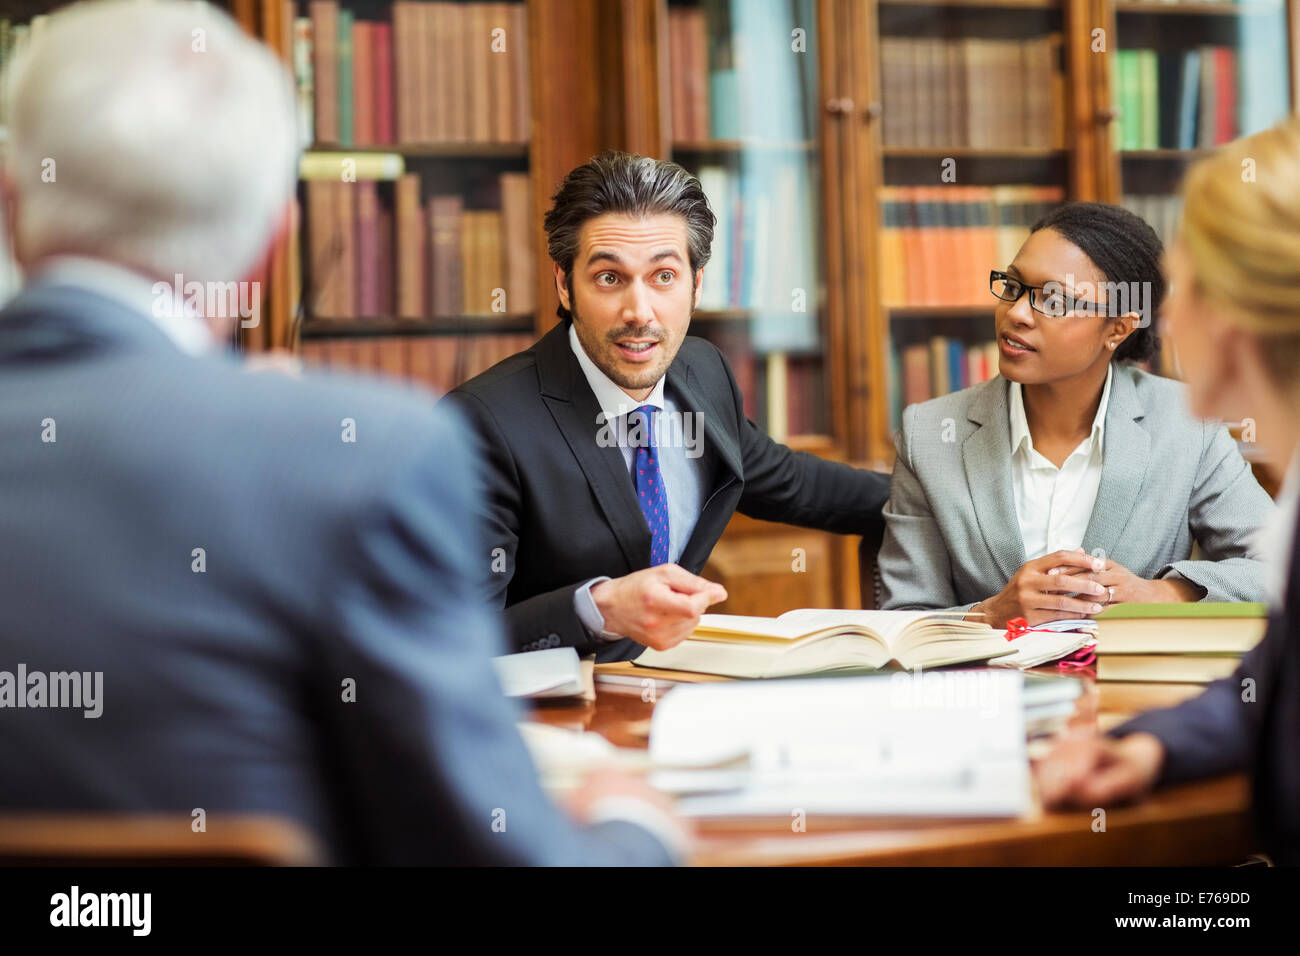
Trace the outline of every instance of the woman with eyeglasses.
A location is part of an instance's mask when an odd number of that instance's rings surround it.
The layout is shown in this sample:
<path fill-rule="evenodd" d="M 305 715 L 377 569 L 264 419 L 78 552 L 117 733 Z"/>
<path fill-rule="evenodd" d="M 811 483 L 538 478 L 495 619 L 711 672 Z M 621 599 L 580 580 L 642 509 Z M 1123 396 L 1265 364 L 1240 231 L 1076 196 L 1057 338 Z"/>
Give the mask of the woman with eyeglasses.
<path fill-rule="evenodd" d="M 1295 526 L 1300 477 L 1300 190 L 1300 121 L 1293 121 L 1233 143 L 1193 165 L 1184 183 L 1184 221 L 1168 258 L 1171 292 L 1164 314 L 1196 414 L 1233 417 L 1247 410 L 1256 421 L 1259 442 L 1273 460 L 1290 463 L 1268 549 L 1274 607 L 1267 634 L 1231 677 L 1210 684 L 1201 695 L 1174 708 L 1146 713 L 1102 736 L 1068 737 L 1035 768 L 1046 806 L 1104 807 L 1138 797 L 1152 787 L 1244 769 L 1251 777 L 1257 844 L 1278 863 L 1300 865 L 1300 550 Z"/>
<path fill-rule="evenodd" d="M 1072 203 L 1040 219 L 1010 266 L 991 274 L 1000 375 L 985 383 L 904 409 L 879 561 L 884 609 L 956 608 L 1000 628 L 1019 617 L 1032 626 L 1059 619 L 1086 618 L 1120 602 L 1251 601 L 1262 599 L 1264 575 L 1255 548 L 1256 533 L 1273 509 L 1225 426 L 1191 418 L 1184 385 L 1135 367 L 1158 349 L 1152 322 L 1165 293 L 1160 241 L 1150 226 L 1124 208 L 1096 203 Z M 1203 553 L 1192 560 L 1194 542 Z"/>

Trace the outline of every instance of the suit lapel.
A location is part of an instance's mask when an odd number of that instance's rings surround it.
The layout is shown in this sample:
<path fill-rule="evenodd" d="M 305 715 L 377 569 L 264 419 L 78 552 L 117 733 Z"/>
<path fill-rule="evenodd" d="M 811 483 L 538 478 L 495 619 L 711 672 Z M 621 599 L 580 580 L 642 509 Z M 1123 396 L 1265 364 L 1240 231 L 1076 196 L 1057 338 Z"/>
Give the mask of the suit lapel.
<path fill-rule="evenodd" d="M 601 409 L 569 345 L 567 324 L 561 323 L 539 341 L 536 347 L 538 369 L 542 396 L 557 426 L 584 473 L 590 487 L 631 568 L 638 569 L 648 566 L 651 536 L 641 512 L 621 450 L 615 445 L 602 445 L 596 440 L 602 424 Z"/>
<path fill-rule="evenodd" d="M 1114 372 L 1111 395 L 1106 415 L 1102 473 L 1096 499 L 1082 544 L 1085 551 L 1092 553 L 1098 549 L 1107 557 L 1113 557 L 1121 535 L 1127 527 L 1135 503 L 1139 497 L 1147 471 L 1151 439 L 1138 422 L 1145 414 L 1138 401 L 1131 376 L 1126 368 L 1117 366 Z"/>
<path fill-rule="evenodd" d="M 724 417 L 722 409 L 709 399 L 701 388 L 692 367 L 680 358 L 669 369 L 667 375 L 667 385 L 675 394 L 682 413 L 697 412 L 701 415 L 701 442 L 706 454 L 710 454 L 722 468 L 718 481 L 714 482 L 715 488 L 726 482 L 728 475 L 739 479 L 744 476 L 738 436 L 721 427 L 721 423 L 733 416 L 729 415 Z"/>
<path fill-rule="evenodd" d="M 965 440 L 961 448 L 967 483 L 976 517 L 986 545 L 1003 577 L 1008 580 L 1025 561 L 1024 548 L 1015 507 L 1010 464 L 1010 434 L 1006 393 L 1008 383 L 999 377 L 981 387 L 968 412 L 968 420 L 981 426 Z"/>

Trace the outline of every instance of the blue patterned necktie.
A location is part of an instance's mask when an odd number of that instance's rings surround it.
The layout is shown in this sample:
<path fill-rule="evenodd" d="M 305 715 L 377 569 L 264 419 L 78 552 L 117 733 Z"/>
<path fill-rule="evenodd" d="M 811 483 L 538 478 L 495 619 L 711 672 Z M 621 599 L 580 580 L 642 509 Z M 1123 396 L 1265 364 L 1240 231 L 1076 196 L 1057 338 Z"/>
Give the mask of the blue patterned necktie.
<path fill-rule="evenodd" d="M 633 481 L 639 504 L 651 534 L 651 566 L 669 562 L 669 520 L 666 491 L 662 480 L 654 434 L 654 406 L 642 405 L 628 415 L 629 426 L 639 431 L 638 440 L 634 442 Z"/>

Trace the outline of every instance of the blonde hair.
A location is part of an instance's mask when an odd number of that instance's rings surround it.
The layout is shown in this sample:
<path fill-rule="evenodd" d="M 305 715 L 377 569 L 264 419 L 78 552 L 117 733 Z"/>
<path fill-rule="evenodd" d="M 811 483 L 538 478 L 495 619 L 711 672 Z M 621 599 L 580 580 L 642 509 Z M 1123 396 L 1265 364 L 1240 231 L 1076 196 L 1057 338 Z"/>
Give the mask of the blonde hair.
<path fill-rule="evenodd" d="M 1300 187 L 1300 119 L 1293 118 L 1262 132 L 1225 145 L 1190 168 L 1183 184 L 1184 208 L 1179 237 L 1195 278 L 1195 294 L 1214 307 L 1231 325 L 1262 340 L 1261 354 L 1273 383 L 1291 392 L 1300 378 Z"/>

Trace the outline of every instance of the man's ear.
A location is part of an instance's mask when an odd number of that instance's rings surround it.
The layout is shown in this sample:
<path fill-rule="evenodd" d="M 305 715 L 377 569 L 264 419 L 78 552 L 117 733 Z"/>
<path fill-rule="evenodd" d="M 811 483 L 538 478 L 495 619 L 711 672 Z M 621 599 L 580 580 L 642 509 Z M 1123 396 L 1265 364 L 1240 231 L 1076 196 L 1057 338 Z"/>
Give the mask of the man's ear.
<path fill-rule="evenodd" d="M 571 311 L 570 296 L 565 273 L 559 264 L 553 262 L 553 266 L 557 295 L 562 306 L 567 310 Z"/>
<path fill-rule="evenodd" d="M 262 252 L 246 270 L 240 281 L 247 282 L 267 280 L 273 255 L 283 246 L 291 229 L 293 217 L 292 203 L 287 201 L 276 219 L 272 232 Z"/>
<path fill-rule="evenodd" d="M 702 297 L 702 286 L 704 267 L 702 267 L 695 272 L 695 281 L 693 297 L 693 309 L 698 308 Z"/>

